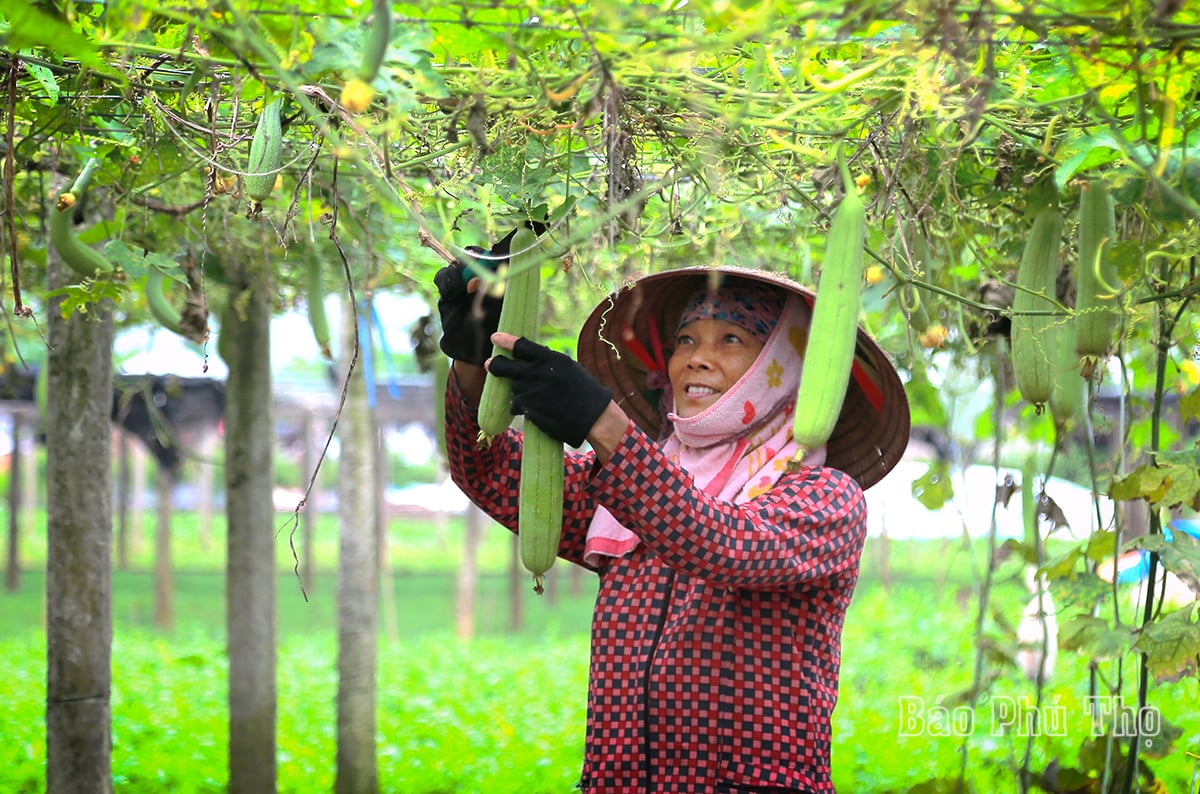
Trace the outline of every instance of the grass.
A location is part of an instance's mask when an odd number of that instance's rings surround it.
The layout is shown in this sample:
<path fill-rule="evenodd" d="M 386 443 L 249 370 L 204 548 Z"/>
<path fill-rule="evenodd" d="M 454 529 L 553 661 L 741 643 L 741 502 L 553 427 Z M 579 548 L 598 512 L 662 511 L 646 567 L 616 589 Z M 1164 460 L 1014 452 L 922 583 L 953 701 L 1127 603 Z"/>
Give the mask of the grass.
<path fill-rule="evenodd" d="M 454 637 L 454 576 L 462 524 L 404 521 L 390 526 L 395 614 L 382 616 L 378 677 L 378 760 L 383 791 L 416 794 L 443 792 L 569 793 L 578 779 L 584 731 L 589 619 L 595 583 L 588 575 L 574 591 L 565 566 L 556 567 L 556 596 L 536 598 L 523 586 L 523 626 L 511 629 L 507 566 L 512 544 L 507 532 L 487 530 L 476 613 L 478 635 L 468 642 Z M 957 541 L 890 543 L 889 582 L 881 578 L 880 546 L 869 544 L 861 581 L 845 627 L 840 701 L 834 716 L 833 772 L 839 792 L 946 791 L 932 781 L 958 776 L 966 746 L 968 779 L 976 792 L 1014 792 L 1028 739 L 1019 729 L 1000 729 L 989 710 L 1003 696 L 1032 703 L 1033 687 L 1009 667 L 991 662 L 992 697 L 973 710 L 969 737 L 938 735 L 938 722 L 912 736 L 901 730 L 901 697 L 920 698 L 930 716 L 938 705 L 952 708 L 972 681 L 976 655 L 971 571 L 983 569 L 978 548 L 967 552 Z M 176 537 L 175 628 L 167 633 L 153 629 L 153 583 L 150 574 L 137 569 L 114 573 L 113 773 L 116 792 L 224 792 L 227 742 L 223 578 L 218 533 L 211 548 L 201 549 L 193 522 L 184 516 Z M 280 793 L 332 790 L 336 747 L 336 583 L 328 553 L 333 545 L 324 527 L 316 577 L 307 604 L 285 558 L 278 573 L 278 776 Z M 9 716 L 0 729 L 0 791 L 39 794 L 44 790 L 45 641 L 42 627 L 44 578 L 36 563 L 36 539 L 26 536 L 27 564 L 19 593 L 0 595 L 0 697 Z M 1088 680 L 1087 660 L 1063 652 L 1044 701 L 1062 708 L 1065 736 L 1039 736 L 1031 748 L 1031 769 L 1042 770 L 1052 761 L 1074 766 L 1090 728 L 1083 706 Z M 1194 680 L 1154 686 L 1150 701 L 1182 732 L 1175 745 L 1195 751 L 1200 731 Z M 1179 751 L 1150 763 L 1171 792 L 1188 792 L 1193 763 Z M 995 594 L 996 611 L 1015 623 L 1026 596 L 1007 567 Z"/>
<path fill-rule="evenodd" d="M 508 792 L 569 791 L 576 780 L 582 755 L 587 638 L 551 638 L 533 653 L 520 653 L 510 640 L 491 638 L 462 643 L 443 636 L 421 638 L 379 649 L 378 753 L 380 778 L 388 792 Z M 140 630 L 122 632 L 114 642 L 112 762 L 115 792 L 224 792 L 227 740 L 225 662 L 221 643 L 205 633 L 168 639 Z M 279 652 L 277 746 L 279 792 L 332 791 L 336 745 L 336 649 L 330 636 L 294 637 L 282 643 Z M 44 643 L 31 639 L 2 641 L 4 681 L 0 686 L 9 714 L 0 748 L 0 791 L 24 794 L 43 791 L 44 737 L 40 717 L 44 696 Z"/>

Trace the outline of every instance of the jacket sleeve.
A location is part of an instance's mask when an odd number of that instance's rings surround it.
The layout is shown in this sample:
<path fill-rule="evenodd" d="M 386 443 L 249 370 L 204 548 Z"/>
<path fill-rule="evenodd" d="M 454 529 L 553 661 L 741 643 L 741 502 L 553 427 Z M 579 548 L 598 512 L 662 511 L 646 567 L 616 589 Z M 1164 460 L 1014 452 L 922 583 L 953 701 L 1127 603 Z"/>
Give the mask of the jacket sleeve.
<path fill-rule="evenodd" d="M 518 496 L 522 433 L 511 427 L 485 447 L 477 442 L 478 431 L 477 411 L 467 406 L 452 372 L 446 388 L 445 426 L 448 463 L 452 479 L 471 501 L 500 524 L 515 533 L 519 525 Z M 595 462 L 594 453 L 564 451 L 564 521 L 558 556 L 581 565 L 587 528 L 597 505 L 586 486 Z"/>
<path fill-rule="evenodd" d="M 641 431 L 630 430 L 605 465 L 598 467 L 588 486 L 595 499 L 644 542 L 667 566 L 722 586 L 752 589 L 783 589 L 805 584 L 829 586 L 856 579 L 866 532 L 866 503 L 861 489 L 851 476 L 833 468 L 807 467 L 795 473 L 785 473 L 772 489 L 752 500 L 740 504 L 711 497 L 696 486 L 691 475 L 667 458 Z"/>

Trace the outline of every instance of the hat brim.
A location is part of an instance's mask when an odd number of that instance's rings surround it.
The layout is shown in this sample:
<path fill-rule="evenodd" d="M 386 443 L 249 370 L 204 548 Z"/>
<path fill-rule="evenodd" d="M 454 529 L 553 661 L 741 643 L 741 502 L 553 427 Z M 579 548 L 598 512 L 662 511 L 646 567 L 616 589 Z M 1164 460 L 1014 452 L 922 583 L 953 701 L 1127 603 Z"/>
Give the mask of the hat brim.
<path fill-rule="evenodd" d="M 646 387 L 647 366 L 621 342 L 625 328 L 647 348 L 652 348 L 652 317 L 665 344 L 670 342 L 679 317 L 690 296 L 703 287 L 713 289 L 732 280 L 745 279 L 771 285 L 801 296 L 811 307 L 816 297 L 813 292 L 780 274 L 747 268 L 699 266 L 665 271 L 644 276 L 605 298 L 586 319 L 579 336 L 577 353 L 579 362 L 614 392 L 614 398 L 628 416 L 651 437 L 657 438 L 664 422 L 654 391 Z M 907 397 L 896 369 L 878 344 L 860 328 L 856 348 L 856 367 L 836 425 L 826 447 L 826 465 L 850 474 L 864 490 L 882 479 L 902 457 L 910 436 L 910 415 Z"/>

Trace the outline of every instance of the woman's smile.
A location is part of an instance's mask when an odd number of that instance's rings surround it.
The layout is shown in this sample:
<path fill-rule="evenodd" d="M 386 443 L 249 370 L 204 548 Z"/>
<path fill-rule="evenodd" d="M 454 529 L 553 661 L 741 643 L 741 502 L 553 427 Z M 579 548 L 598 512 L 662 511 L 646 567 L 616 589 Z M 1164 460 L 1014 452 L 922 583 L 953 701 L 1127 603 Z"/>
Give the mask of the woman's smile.
<path fill-rule="evenodd" d="M 682 418 L 694 416 L 712 405 L 739 380 L 755 361 L 764 344 L 736 323 L 714 319 L 697 319 L 681 327 L 675 339 L 675 346 L 667 366 L 675 401 L 675 412 Z"/>

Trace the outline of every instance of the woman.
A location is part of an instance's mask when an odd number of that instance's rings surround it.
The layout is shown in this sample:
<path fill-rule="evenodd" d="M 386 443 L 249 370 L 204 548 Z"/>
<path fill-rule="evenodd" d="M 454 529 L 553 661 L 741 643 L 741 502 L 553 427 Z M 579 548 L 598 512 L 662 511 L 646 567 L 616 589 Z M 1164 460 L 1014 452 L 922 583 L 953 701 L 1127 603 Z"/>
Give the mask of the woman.
<path fill-rule="evenodd" d="M 485 449 L 477 445 L 474 415 L 486 372 L 513 379 L 513 410 L 572 447 L 587 441 L 591 451 L 567 453 L 561 557 L 596 571 L 600 579 L 592 627 L 586 747 L 580 788 L 584 793 L 830 791 L 830 717 L 836 702 L 842 623 L 856 583 L 866 528 L 863 490 L 887 473 L 903 453 L 909 430 L 908 406 L 896 372 L 874 342 L 860 331 L 854 377 L 833 439 L 790 471 L 792 416 L 813 295 L 796 284 L 770 273 L 732 268 L 691 268 L 650 275 L 606 298 L 586 321 L 578 344 L 580 363 L 532 342 L 499 333 L 490 338 L 510 355 L 486 359 L 471 340 L 472 301 L 453 266 L 439 274 L 445 351 L 455 359 L 448 388 L 446 432 L 452 477 L 470 498 L 499 522 L 515 531 L 521 433 L 511 429 Z"/>

